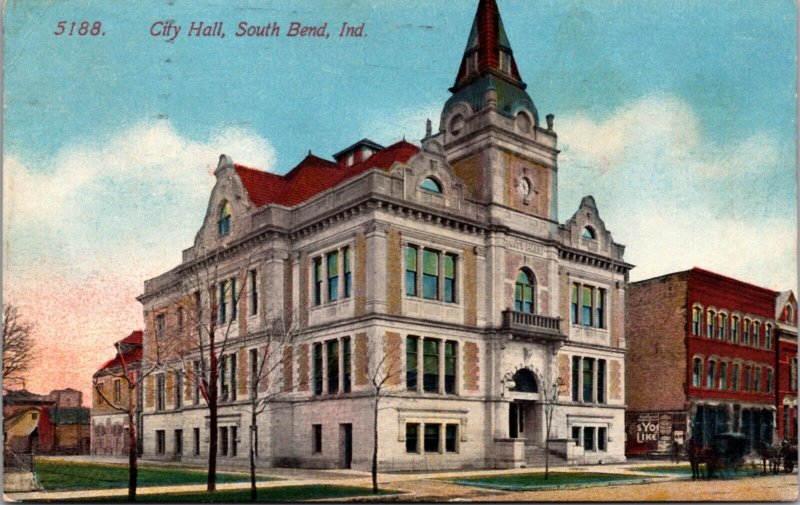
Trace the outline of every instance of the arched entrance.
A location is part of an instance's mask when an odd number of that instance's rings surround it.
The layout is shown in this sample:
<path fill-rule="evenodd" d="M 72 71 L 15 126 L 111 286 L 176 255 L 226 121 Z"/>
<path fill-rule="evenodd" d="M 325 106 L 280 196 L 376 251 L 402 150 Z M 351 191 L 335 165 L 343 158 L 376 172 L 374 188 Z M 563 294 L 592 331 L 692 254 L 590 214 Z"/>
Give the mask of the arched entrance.
<path fill-rule="evenodd" d="M 526 368 L 521 368 L 516 371 L 511 378 L 513 386 L 509 388 L 509 396 L 513 399 L 509 405 L 509 437 L 514 439 L 521 438 L 533 442 L 536 425 L 536 405 L 534 401 L 538 400 L 539 386 L 536 376 L 532 371 Z"/>

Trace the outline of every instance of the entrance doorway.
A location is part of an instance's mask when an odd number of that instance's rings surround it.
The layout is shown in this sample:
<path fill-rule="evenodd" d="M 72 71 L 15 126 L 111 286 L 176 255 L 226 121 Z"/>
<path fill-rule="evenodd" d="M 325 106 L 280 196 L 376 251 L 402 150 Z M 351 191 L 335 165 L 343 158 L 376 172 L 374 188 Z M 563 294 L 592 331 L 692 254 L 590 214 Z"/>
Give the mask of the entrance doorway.
<path fill-rule="evenodd" d="M 340 468 L 349 469 L 352 467 L 352 424 L 348 423 L 344 424 L 340 424 L 340 460 L 339 464 Z"/>
<path fill-rule="evenodd" d="M 514 439 L 519 438 L 533 439 L 534 435 L 533 432 L 535 416 L 534 415 L 534 403 L 529 401 L 516 401 L 509 404 L 509 437 Z"/>

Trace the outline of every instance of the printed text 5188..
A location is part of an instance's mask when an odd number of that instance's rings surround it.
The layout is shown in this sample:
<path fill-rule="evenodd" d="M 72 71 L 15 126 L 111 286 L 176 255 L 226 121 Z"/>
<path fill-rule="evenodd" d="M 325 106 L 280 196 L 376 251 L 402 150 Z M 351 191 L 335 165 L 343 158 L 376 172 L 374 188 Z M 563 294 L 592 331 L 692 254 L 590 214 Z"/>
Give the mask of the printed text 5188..
<path fill-rule="evenodd" d="M 102 24 L 99 20 L 94 22 L 84 21 L 79 23 L 74 21 L 70 22 L 66 21 L 59 21 L 54 35 L 59 36 L 63 35 L 70 36 L 76 35 L 79 36 L 101 36 L 106 34 L 102 29 Z"/>

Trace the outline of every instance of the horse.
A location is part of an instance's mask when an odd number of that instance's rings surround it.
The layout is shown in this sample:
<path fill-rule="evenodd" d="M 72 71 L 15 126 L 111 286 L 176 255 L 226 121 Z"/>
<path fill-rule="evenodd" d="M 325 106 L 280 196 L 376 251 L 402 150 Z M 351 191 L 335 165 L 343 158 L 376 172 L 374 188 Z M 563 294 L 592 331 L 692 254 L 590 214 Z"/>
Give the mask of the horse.
<path fill-rule="evenodd" d="M 702 478 L 700 467 L 701 464 L 705 464 L 706 470 L 706 478 L 712 479 L 718 463 L 718 456 L 712 446 L 702 446 L 696 443 L 692 436 L 685 444 L 686 453 L 689 460 L 692 471 L 692 479 Z"/>

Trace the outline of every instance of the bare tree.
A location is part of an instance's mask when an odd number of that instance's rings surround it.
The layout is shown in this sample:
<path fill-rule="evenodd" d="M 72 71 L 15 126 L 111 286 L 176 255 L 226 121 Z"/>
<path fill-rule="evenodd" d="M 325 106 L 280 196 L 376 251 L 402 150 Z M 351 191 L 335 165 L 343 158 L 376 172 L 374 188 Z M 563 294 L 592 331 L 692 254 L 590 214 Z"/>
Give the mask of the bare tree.
<path fill-rule="evenodd" d="M 137 391 L 144 385 L 144 379 L 157 369 L 155 365 L 145 366 L 142 360 L 138 361 L 138 365 L 134 362 L 128 363 L 128 352 L 117 342 L 115 346 L 117 350 L 116 359 L 120 362 L 120 366 L 105 372 L 97 372 L 93 378 L 93 384 L 96 391 L 104 403 L 117 412 L 123 412 L 127 414 L 129 431 L 128 444 L 128 462 L 129 466 L 128 501 L 136 501 L 138 468 L 138 454 L 137 450 L 138 436 L 135 417 L 137 408 L 136 401 Z M 116 401 L 112 401 L 106 396 L 102 386 L 101 380 L 109 377 L 122 382 L 126 387 L 128 399 L 127 405 L 119 405 Z"/>
<path fill-rule="evenodd" d="M 19 384 L 23 385 L 26 374 L 34 357 L 33 340 L 34 325 L 23 318 L 16 306 L 10 303 L 3 303 L 3 379 L 6 385 Z"/>
<path fill-rule="evenodd" d="M 234 339 L 240 343 L 247 337 L 233 331 L 238 315 L 251 263 L 252 255 L 248 257 L 232 276 L 224 276 L 219 272 L 225 250 L 218 247 L 214 252 L 201 258 L 177 274 L 181 277 L 182 293 L 193 293 L 194 301 L 183 303 L 185 323 L 168 337 L 164 335 L 156 338 L 157 360 L 161 369 L 180 376 L 190 385 L 196 387 L 209 410 L 209 442 L 207 492 L 216 491 L 216 474 L 219 437 L 218 428 L 218 416 L 220 403 L 228 400 L 230 395 L 235 395 L 235 391 L 221 390 L 220 380 L 225 372 L 226 356 L 236 343 Z M 205 295 L 207 303 L 202 302 Z M 236 387 L 231 384 L 227 388 Z"/>
<path fill-rule="evenodd" d="M 265 337 L 258 337 L 261 345 L 256 351 L 256 360 L 251 364 L 250 397 L 250 425 L 249 430 L 250 448 L 249 453 L 251 493 L 251 501 L 257 501 L 256 475 L 257 423 L 259 415 L 264 412 L 273 401 L 290 392 L 290 388 L 282 381 L 283 349 L 292 342 L 294 335 L 295 321 L 293 317 L 279 317 L 274 318 L 270 323 L 269 329 Z"/>
<path fill-rule="evenodd" d="M 565 384 L 562 378 L 558 376 L 554 381 L 550 376 L 541 377 L 543 403 L 545 411 L 546 430 L 545 439 L 545 480 L 549 480 L 549 458 L 550 454 L 549 447 L 553 415 L 558 405 L 558 398 L 560 390 Z"/>
<path fill-rule="evenodd" d="M 373 397 L 373 448 L 371 469 L 372 485 L 373 494 L 377 494 L 379 490 L 377 477 L 378 473 L 378 453 L 379 445 L 378 418 L 381 400 L 392 386 L 402 383 L 403 368 L 402 364 L 401 353 L 399 349 L 391 349 L 389 339 L 385 341 L 383 346 L 379 345 L 379 335 L 372 335 L 367 346 L 368 363 L 367 376 Z M 400 343 L 395 343 L 399 347 Z"/>

